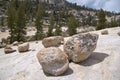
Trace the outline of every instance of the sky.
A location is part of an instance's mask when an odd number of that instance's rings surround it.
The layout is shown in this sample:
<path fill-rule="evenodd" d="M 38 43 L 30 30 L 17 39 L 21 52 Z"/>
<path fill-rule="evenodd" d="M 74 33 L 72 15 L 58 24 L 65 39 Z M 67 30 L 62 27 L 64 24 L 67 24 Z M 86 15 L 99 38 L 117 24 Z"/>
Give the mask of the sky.
<path fill-rule="evenodd" d="M 116 12 L 120 12 L 120 0 L 66 0 L 73 3 L 77 3 L 79 5 L 84 5 L 88 7 L 97 9 L 101 9 L 101 8 L 107 11 Z"/>

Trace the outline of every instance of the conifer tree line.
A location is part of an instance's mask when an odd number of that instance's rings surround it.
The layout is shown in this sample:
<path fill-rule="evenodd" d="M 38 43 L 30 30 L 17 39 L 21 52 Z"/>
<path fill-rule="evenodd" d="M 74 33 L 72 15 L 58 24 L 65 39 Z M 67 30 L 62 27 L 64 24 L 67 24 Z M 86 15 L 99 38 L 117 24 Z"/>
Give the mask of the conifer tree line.
<path fill-rule="evenodd" d="M 120 20 L 116 21 L 115 17 L 110 21 L 112 22 L 107 22 L 106 19 L 106 15 L 109 15 L 110 17 L 109 13 L 107 13 L 103 10 L 102 9 L 95 13 L 98 17 L 98 21 L 92 19 L 92 17 L 90 13 L 86 15 L 89 17 L 85 18 L 82 18 L 82 22 L 78 21 L 75 16 L 72 15 L 74 14 L 69 13 L 69 11 L 71 7 L 72 8 L 77 10 L 79 11 L 83 9 L 84 10 L 90 10 L 83 6 L 82 7 L 78 6 L 75 4 L 70 4 L 66 5 L 69 6 L 66 8 L 66 6 L 62 8 L 56 5 L 49 5 L 46 3 L 42 3 L 37 0 L 34 1 L 30 0 L 21 1 L 19 0 L 8 0 L 9 2 L 9 6 L 7 8 L 7 25 L 9 29 L 10 35 L 10 37 L 8 39 L 10 43 L 14 42 L 15 41 L 26 41 L 26 26 L 29 22 L 30 23 L 34 22 L 34 25 L 37 31 L 36 32 L 34 38 L 34 40 L 39 40 L 45 38 L 43 37 L 56 36 L 61 35 L 62 32 L 61 27 L 65 25 L 66 26 L 68 27 L 67 33 L 71 36 L 77 33 L 76 29 L 80 26 L 84 26 L 88 25 L 91 26 L 95 26 L 97 30 L 102 29 L 103 29 L 107 27 L 114 27 L 120 25 Z M 43 30 L 45 26 L 44 27 L 43 21 L 44 17 L 49 17 L 49 25 L 47 26 L 48 30 L 47 33 L 44 33 L 44 30 Z M 4 23 L 4 18 L 1 18 L 1 25 L 5 24 Z M 51 10 L 52 12 L 50 13 L 46 12 L 47 10 Z M 92 9 L 90 9 L 93 11 L 96 11 Z M 55 31 L 52 30 L 56 29 L 55 30 Z"/>
<path fill-rule="evenodd" d="M 47 36 L 54 36 L 54 35 L 56 36 L 61 35 L 62 29 L 61 31 L 61 26 L 63 21 L 62 17 L 67 18 L 64 22 L 68 22 L 67 23 L 69 27 L 68 27 L 69 29 L 68 30 L 70 35 L 72 35 L 76 33 L 76 29 L 78 26 L 76 22 L 77 22 L 74 16 L 72 15 L 68 15 L 68 12 L 66 11 L 61 11 L 59 14 L 55 11 L 54 11 L 50 14 L 46 16 L 49 16 L 50 18 L 50 25 L 48 26 L 48 30 L 47 34 L 48 35 L 44 34 L 43 29 L 44 25 L 43 27 L 43 17 L 45 17 L 47 13 L 45 11 L 45 4 L 41 3 L 37 4 L 37 7 L 35 8 L 36 10 L 36 14 L 35 12 L 34 17 L 31 17 L 30 15 L 31 9 L 27 11 L 25 10 L 28 10 L 24 7 L 29 5 L 25 5 L 25 3 L 21 1 L 19 5 L 18 6 L 18 2 L 15 0 L 11 0 L 9 6 L 8 5 L 7 16 L 8 16 L 7 19 L 8 26 L 10 33 L 11 36 L 9 37 L 10 43 L 14 42 L 15 41 L 25 41 L 26 30 L 26 26 L 27 20 L 29 20 L 31 18 L 35 18 L 35 21 L 34 21 L 36 29 L 37 30 L 35 36 L 34 35 L 35 39 L 35 40 L 39 40 L 42 39 Z M 55 27 L 55 31 L 53 34 L 53 30 Z M 29 1 L 27 2 L 26 0 L 27 4 Z"/>
<path fill-rule="evenodd" d="M 24 8 L 25 9 L 23 4 L 21 3 L 16 11 L 15 7 L 15 3 L 14 0 L 12 0 L 9 5 L 8 7 L 7 14 L 8 18 L 7 16 L 7 22 L 10 34 L 10 38 L 9 36 L 10 40 L 10 42 L 12 42 L 16 40 L 19 41 L 24 41 L 24 36 L 26 33 L 25 28 L 26 30 L 25 23 L 26 25 L 26 20 L 25 16 L 26 17 L 25 12 Z"/>
<path fill-rule="evenodd" d="M 102 9 L 101 8 L 98 12 L 98 23 L 96 29 L 98 30 L 103 29 L 109 27 L 113 27 L 120 26 L 120 24 L 119 26 L 120 20 L 118 20 L 120 19 L 116 20 L 115 14 L 111 20 L 111 22 L 107 22 L 106 18 L 106 14 L 104 10 Z"/>
<path fill-rule="evenodd" d="M 99 11 L 98 18 L 99 19 L 98 22 L 97 29 L 100 30 L 100 29 L 104 29 L 106 27 L 106 23 L 105 20 L 106 22 L 105 13 L 102 9 Z"/>

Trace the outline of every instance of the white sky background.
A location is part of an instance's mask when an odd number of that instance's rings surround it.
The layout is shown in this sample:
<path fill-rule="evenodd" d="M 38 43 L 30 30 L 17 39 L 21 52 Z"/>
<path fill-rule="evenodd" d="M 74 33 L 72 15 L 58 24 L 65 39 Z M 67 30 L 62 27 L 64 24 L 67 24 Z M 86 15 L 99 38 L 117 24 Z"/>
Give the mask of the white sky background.
<path fill-rule="evenodd" d="M 66 0 L 73 3 L 77 3 L 79 5 L 84 5 L 91 8 L 100 9 L 101 8 L 105 10 L 110 11 L 120 12 L 120 0 Z"/>

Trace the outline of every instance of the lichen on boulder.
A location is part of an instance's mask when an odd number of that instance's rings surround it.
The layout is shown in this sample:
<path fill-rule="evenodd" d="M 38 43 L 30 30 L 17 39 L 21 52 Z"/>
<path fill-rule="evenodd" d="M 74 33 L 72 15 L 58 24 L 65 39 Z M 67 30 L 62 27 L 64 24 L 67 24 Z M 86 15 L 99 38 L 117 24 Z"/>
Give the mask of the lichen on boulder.
<path fill-rule="evenodd" d="M 74 62 L 79 62 L 84 60 L 88 58 L 95 49 L 97 44 L 98 36 L 99 35 L 91 33 L 87 33 L 85 34 L 78 34 L 73 36 L 65 42 L 64 46 L 64 50 L 68 56 L 68 58 Z"/>

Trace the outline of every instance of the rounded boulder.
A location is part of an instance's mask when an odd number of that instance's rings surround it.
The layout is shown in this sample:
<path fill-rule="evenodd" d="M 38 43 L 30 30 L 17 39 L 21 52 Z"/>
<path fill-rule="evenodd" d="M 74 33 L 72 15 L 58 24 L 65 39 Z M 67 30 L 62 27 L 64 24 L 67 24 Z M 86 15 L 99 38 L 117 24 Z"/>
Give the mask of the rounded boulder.
<path fill-rule="evenodd" d="M 48 47 L 54 47 L 58 46 L 64 42 L 64 37 L 60 36 L 51 36 L 53 37 L 48 37 L 43 39 L 42 42 L 42 44 L 45 45 L 43 46 L 47 48 Z"/>
<path fill-rule="evenodd" d="M 85 33 L 87 34 L 80 34 L 72 36 L 72 37 L 65 42 L 64 46 L 64 50 L 68 56 L 68 58 L 74 62 L 80 62 L 88 58 L 95 49 L 97 44 L 98 36 L 97 34 Z"/>
<path fill-rule="evenodd" d="M 107 35 L 108 34 L 108 30 L 104 30 L 102 31 L 101 32 L 102 35 Z"/>
<path fill-rule="evenodd" d="M 18 46 L 18 51 L 21 52 L 25 52 L 29 50 L 29 43 L 24 43 Z"/>
<path fill-rule="evenodd" d="M 5 54 L 11 53 L 16 51 L 17 50 L 13 50 L 13 49 L 10 45 L 6 45 L 6 47 L 4 49 Z"/>
<path fill-rule="evenodd" d="M 62 51 L 58 48 L 54 47 L 51 47 L 47 48 L 43 48 L 42 51 L 41 49 L 37 55 L 38 60 L 42 67 L 44 72 L 52 75 L 57 76 L 62 74 L 68 69 L 69 65 L 69 63 L 67 55 Z"/>

